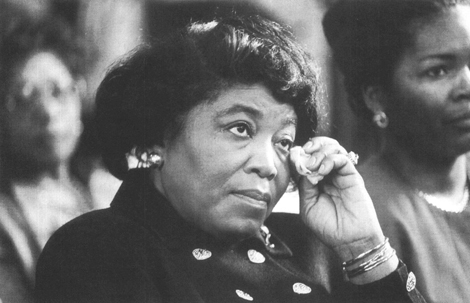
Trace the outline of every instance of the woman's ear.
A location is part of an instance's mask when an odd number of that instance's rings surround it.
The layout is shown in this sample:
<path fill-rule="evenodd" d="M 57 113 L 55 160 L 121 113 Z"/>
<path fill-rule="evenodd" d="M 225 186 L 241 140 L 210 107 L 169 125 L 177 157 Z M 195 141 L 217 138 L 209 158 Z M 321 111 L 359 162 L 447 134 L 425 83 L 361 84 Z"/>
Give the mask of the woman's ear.
<path fill-rule="evenodd" d="M 150 167 L 158 168 L 159 169 L 163 166 L 164 162 L 165 155 L 166 149 L 163 147 L 159 145 L 153 145 L 153 146 L 147 149 L 148 157 L 148 161 L 150 165 Z"/>
<path fill-rule="evenodd" d="M 146 150 L 149 156 L 148 161 L 150 169 L 150 177 L 156 189 L 161 193 L 166 196 L 166 194 L 163 183 L 164 176 L 164 172 L 163 167 L 165 164 L 167 150 L 165 147 L 158 145 L 154 145 Z"/>
<path fill-rule="evenodd" d="M 373 114 L 372 120 L 374 124 L 376 124 L 380 128 L 384 129 L 388 126 L 389 122 L 389 118 L 386 113 L 386 95 L 383 88 L 378 85 L 371 85 L 363 88 L 362 93 L 363 98 L 365 103 L 369 110 L 371 110 Z"/>
<path fill-rule="evenodd" d="M 380 112 L 384 112 L 385 110 L 385 94 L 382 87 L 378 85 L 370 85 L 362 88 L 362 96 L 366 105 L 369 109 L 370 110 L 375 113 Z"/>

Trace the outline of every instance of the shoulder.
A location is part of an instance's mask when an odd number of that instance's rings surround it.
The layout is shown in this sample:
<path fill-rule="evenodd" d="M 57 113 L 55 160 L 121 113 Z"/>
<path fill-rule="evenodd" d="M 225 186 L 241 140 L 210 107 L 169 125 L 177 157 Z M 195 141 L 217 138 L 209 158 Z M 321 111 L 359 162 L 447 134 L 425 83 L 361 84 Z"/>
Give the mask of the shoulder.
<path fill-rule="evenodd" d="M 149 279 L 163 273 L 159 267 L 161 263 L 158 258 L 158 254 L 161 249 L 157 240 L 145 226 L 109 209 L 104 209 L 91 212 L 74 219 L 59 229 L 49 240 L 39 258 L 36 274 L 36 294 L 39 301 L 43 300 L 55 302 L 66 301 L 72 298 L 80 298 L 84 302 L 109 302 L 111 294 L 118 297 L 124 295 L 130 298 L 137 298 L 141 293 L 138 289 L 148 289 L 149 293 L 155 291 Z"/>
<path fill-rule="evenodd" d="M 0 196 L 0 291 L 0 298 L 4 299 L 8 298 L 14 301 L 21 302 L 32 302 L 32 286 L 31 279 L 33 276 L 34 266 L 33 261 L 37 256 L 35 246 L 30 244 L 33 241 L 29 241 L 30 230 L 23 225 L 20 214 L 17 209 L 13 200 L 6 196 Z"/>
<path fill-rule="evenodd" d="M 73 251 L 75 255 L 79 252 L 88 252 L 93 251 L 97 254 L 100 250 L 104 253 L 116 253 L 116 247 L 121 251 L 135 243 L 140 243 L 143 237 L 149 236 L 149 233 L 143 225 L 129 218 L 110 209 L 103 209 L 89 212 L 74 219 L 64 225 L 55 232 L 46 245 L 40 257 L 51 255 L 63 254 L 68 250 Z"/>
<path fill-rule="evenodd" d="M 124 249 L 133 243 L 137 243 L 145 230 L 143 226 L 121 214 L 115 212 L 111 209 L 103 209 L 89 212 L 74 219 L 64 225 L 55 232 L 51 237 L 44 248 L 42 253 L 40 259 L 62 255 L 66 258 L 69 251 L 76 257 L 80 257 L 80 253 L 100 255 L 105 254 L 110 257 L 109 253 L 116 254 Z"/>

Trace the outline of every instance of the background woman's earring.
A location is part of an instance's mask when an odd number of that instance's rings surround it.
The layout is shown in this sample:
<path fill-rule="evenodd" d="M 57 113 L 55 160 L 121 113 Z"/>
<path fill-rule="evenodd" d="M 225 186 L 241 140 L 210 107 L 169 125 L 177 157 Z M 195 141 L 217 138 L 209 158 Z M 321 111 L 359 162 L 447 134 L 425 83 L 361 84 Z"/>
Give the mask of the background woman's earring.
<path fill-rule="evenodd" d="M 375 113 L 373 117 L 373 121 L 378 127 L 383 129 L 387 127 L 389 123 L 389 120 L 385 113 L 383 111 L 379 111 Z"/>
<path fill-rule="evenodd" d="M 162 164 L 163 164 L 163 160 L 161 157 L 161 156 L 154 152 L 152 152 L 148 155 L 147 164 L 148 162 L 148 167 L 153 168 L 161 168 Z"/>

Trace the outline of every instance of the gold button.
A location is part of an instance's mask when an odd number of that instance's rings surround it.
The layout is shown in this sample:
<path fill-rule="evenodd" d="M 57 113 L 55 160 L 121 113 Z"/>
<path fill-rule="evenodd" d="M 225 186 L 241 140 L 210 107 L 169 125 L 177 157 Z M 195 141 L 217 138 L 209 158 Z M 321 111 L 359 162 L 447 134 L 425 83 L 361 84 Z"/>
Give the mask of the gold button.
<path fill-rule="evenodd" d="M 211 257 L 212 255 L 212 253 L 208 250 L 200 248 L 197 248 L 193 250 L 192 253 L 195 258 L 195 259 L 200 260 L 205 260 Z"/>

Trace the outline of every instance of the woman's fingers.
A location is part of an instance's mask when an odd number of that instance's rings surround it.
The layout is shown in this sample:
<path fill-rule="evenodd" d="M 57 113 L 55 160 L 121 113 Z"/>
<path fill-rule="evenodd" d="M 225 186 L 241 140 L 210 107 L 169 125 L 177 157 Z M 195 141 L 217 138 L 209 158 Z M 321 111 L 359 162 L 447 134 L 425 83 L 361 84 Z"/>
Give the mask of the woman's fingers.
<path fill-rule="evenodd" d="M 341 175 L 345 175 L 350 174 L 355 172 L 354 164 L 350 160 L 347 155 L 341 154 L 330 154 L 322 160 L 318 170 L 314 171 L 310 174 L 306 176 L 309 181 L 314 185 L 315 185 L 322 180 L 333 171 L 337 172 Z"/>
<path fill-rule="evenodd" d="M 310 154 L 310 157 L 305 164 L 306 168 L 311 171 L 315 171 L 319 170 L 324 159 L 328 158 L 328 156 L 336 154 L 348 155 L 345 149 L 341 146 L 337 144 L 333 145 L 334 144 L 329 144 L 331 145 L 326 145 L 317 151 L 314 152 Z"/>
<path fill-rule="evenodd" d="M 311 156 L 306 154 L 303 148 L 299 146 L 296 146 L 290 149 L 290 159 L 293 164 L 295 168 L 297 173 L 303 176 L 306 176 L 311 174 L 312 172 L 306 168 L 306 164 Z"/>
<path fill-rule="evenodd" d="M 315 137 L 310 139 L 307 143 L 305 143 L 303 147 L 306 153 L 312 153 L 321 149 L 326 146 L 332 145 L 337 146 L 342 146 L 336 140 L 328 137 L 320 136 L 319 137 Z"/>
<path fill-rule="evenodd" d="M 327 137 L 317 137 L 309 140 L 303 147 L 297 146 L 291 149 L 291 155 L 290 153 L 291 160 L 297 172 L 302 176 L 306 176 L 311 183 L 315 185 L 320 181 L 334 169 L 338 169 L 342 166 L 346 165 L 349 160 L 347 151 L 335 140 Z M 335 155 L 339 155 L 341 157 L 336 157 Z"/>

